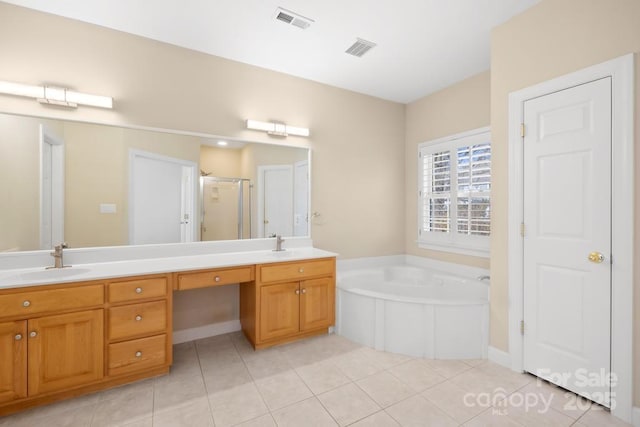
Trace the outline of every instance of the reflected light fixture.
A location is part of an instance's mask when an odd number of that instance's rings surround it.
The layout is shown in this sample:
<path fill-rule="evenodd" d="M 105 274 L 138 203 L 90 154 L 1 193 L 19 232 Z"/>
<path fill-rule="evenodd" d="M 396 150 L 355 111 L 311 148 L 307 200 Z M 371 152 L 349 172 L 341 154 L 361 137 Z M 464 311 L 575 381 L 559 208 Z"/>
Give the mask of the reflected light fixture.
<path fill-rule="evenodd" d="M 224 141 L 218 141 L 217 144 L 219 146 L 227 146 L 228 144 L 228 142 Z"/>
<path fill-rule="evenodd" d="M 287 124 L 280 122 L 265 122 L 249 119 L 245 121 L 247 129 L 264 131 L 268 133 L 269 135 L 287 137 L 285 136 L 291 135 L 308 137 L 311 131 L 307 128 L 285 125 Z"/>
<path fill-rule="evenodd" d="M 113 108 L 113 99 L 110 97 L 83 93 L 69 90 L 64 88 L 45 86 L 36 86 L 4 81 L 0 81 L 0 94 L 19 96 L 34 98 L 40 103 L 57 105 L 75 108 L 79 105 L 81 105 L 111 109 Z"/>

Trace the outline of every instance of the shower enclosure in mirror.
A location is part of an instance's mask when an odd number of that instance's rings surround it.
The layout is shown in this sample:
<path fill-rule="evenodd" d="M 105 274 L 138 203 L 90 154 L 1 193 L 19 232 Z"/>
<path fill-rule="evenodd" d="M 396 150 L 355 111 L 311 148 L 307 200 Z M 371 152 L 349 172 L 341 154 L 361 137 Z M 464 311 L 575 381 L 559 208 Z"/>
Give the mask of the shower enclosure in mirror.
<path fill-rule="evenodd" d="M 309 236 L 309 186 L 308 177 L 309 149 L 289 146 L 228 140 L 226 146 L 218 146 L 219 138 L 14 115 L 0 113 L 0 199 L 3 207 L 0 211 L 0 252 L 46 249 L 64 240 L 73 248 L 135 244 L 190 242 L 194 241 L 260 238 L 278 234 L 286 236 Z"/>

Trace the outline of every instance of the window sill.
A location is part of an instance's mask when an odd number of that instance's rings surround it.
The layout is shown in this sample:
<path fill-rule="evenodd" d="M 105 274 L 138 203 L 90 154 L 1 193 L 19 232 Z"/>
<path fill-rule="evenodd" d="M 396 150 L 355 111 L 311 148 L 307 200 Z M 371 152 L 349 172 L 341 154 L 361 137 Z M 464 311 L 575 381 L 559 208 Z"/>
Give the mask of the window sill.
<path fill-rule="evenodd" d="M 489 258 L 490 254 L 489 248 L 467 247 L 463 246 L 429 242 L 417 241 L 418 248 L 432 250 L 457 254 L 462 255 L 472 256 L 484 258 Z"/>

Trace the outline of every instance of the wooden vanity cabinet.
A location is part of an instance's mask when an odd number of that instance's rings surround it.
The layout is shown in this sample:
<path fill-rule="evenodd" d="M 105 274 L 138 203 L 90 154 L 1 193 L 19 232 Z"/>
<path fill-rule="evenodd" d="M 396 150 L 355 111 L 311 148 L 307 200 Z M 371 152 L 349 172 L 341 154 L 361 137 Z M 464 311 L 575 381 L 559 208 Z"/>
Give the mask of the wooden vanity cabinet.
<path fill-rule="evenodd" d="M 9 321 L 11 322 L 0 323 L 0 355 L 2 355 L 0 366 L 0 403 L 27 397 L 27 321 Z"/>
<path fill-rule="evenodd" d="M 326 333 L 329 327 L 333 325 L 335 320 L 335 258 L 325 258 L 317 260 L 310 260 L 257 265 L 255 283 L 243 284 L 240 289 L 240 314 L 243 331 L 255 348 L 262 348 L 308 336 Z"/>

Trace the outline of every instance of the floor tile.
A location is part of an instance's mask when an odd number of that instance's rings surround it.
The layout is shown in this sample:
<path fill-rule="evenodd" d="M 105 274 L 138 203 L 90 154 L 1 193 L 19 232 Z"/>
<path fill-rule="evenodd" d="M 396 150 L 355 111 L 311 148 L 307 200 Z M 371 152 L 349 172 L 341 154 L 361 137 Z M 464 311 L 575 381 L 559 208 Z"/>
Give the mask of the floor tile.
<path fill-rule="evenodd" d="M 168 409 L 155 409 L 153 417 L 153 427 L 213 427 L 214 425 L 212 416 L 209 407 L 208 397 L 202 396 L 201 397 L 184 402 L 180 404 L 173 405 Z"/>
<path fill-rule="evenodd" d="M 154 411 L 166 409 L 169 409 L 180 404 L 186 403 L 202 397 L 206 396 L 205 384 L 201 375 L 194 377 L 179 377 L 177 380 L 158 383 L 154 386 Z"/>
<path fill-rule="evenodd" d="M 256 385 L 265 402 L 269 409 L 273 411 L 308 398 L 312 396 L 312 393 L 300 378 L 295 371 L 292 370 L 264 378 L 256 381 Z"/>
<path fill-rule="evenodd" d="M 381 371 L 383 368 L 370 358 L 368 352 L 362 348 L 354 351 L 343 354 L 332 359 L 333 363 L 349 378 L 354 381 Z"/>
<path fill-rule="evenodd" d="M 329 412 L 336 421 L 342 426 L 349 424 L 373 414 L 381 409 L 367 394 L 354 384 L 351 383 L 317 396 L 321 403 Z"/>
<path fill-rule="evenodd" d="M 587 411 L 578 421 L 581 425 L 588 427 L 631 427 L 631 425 L 611 415 L 609 411 L 602 408 L 594 404 L 592 408 Z"/>
<path fill-rule="evenodd" d="M 466 390 L 451 382 L 443 382 L 423 392 L 422 396 L 449 415 L 458 422 L 463 423 L 471 419 L 487 409 L 490 405 L 485 402 Z"/>
<path fill-rule="evenodd" d="M 446 378 L 438 373 L 423 359 L 416 359 L 399 365 L 394 367 L 389 370 L 390 373 L 417 392 L 423 391 L 446 380 Z"/>
<path fill-rule="evenodd" d="M 511 419 L 505 414 L 494 408 L 489 408 L 463 425 L 465 427 L 522 427 L 522 425 Z"/>
<path fill-rule="evenodd" d="M 294 404 L 273 412 L 273 417 L 279 427 L 294 427 L 305 426 L 322 427 L 326 426 L 329 427 L 338 425 L 328 412 L 326 411 L 317 398 L 314 397 Z"/>
<path fill-rule="evenodd" d="M 428 366 L 435 370 L 439 374 L 446 378 L 450 378 L 455 376 L 463 372 L 470 370 L 471 366 L 459 360 L 446 360 L 436 359 L 434 360 L 426 360 Z"/>
<path fill-rule="evenodd" d="M 266 414 L 259 417 L 242 423 L 237 425 L 237 427 L 276 427 L 276 424 L 271 414 Z"/>
<path fill-rule="evenodd" d="M 398 422 L 403 426 L 441 426 L 445 427 L 452 426 L 458 426 L 458 423 L 451 418 L 445 413 L 420 395 L 417 395 L 408 399 L 398 403 L 384 410 Z"/>
<path fill-rule="evenodd" d="M 5 427 L 32 427 L 36 426 L 59 427 L 69 427 L 90 426 L 97 404 L 91 404 L 78 407 L 68 407 L 64 409 L 57 409 L 53 412 L 49 413 L 37 410 L 28 411 L 5 417 L 0 417 L 0 426 Z"/>
<path fill-rule="evenodd" d="M 141 420 L 152 416 L 153 408 L 153 386 L 149 387 L 142 383 L 137 383 L 128 388 L 123 388 L 122 392 L 117 395 L 115 391 L 99 403 L 94 415 L 91 425 L 95 427 L 114 426 Z"/>
<path fill-rule="evenodd" d="M 215 365 L 211 366 L 203 365 L 203 376 L 207 392 L 210 394 L 215 392 L 219 392 L 254 382 L 248 371 L 244 362 L 240 361 L 226 365 L 222 367 Z"/>
<path fill-rule="evenodd" d="M 412 357 L 405 355 L 394 353 L 379 351 L 373 349 L 367 348 L 362 348 L 361 352 L 365 354 L 368 359 L 373 363 L 383 369 L 389 369 L 393 367 L 406 362 L 412 359 Z"/>
<path fill-rule="evenodd" d="M 556 427 L 570 426 L 576 421 L 572 418 L 564 415 L 552 408 L 550 396 L 545 396 L 537 393 L 525 392 L 521 389 L 513 393 L 499 407 L 504 410 L 508 417 L 524 426 L 531 427 L 545 426 Z"/>
<path fill-rule="evenodd" d="M 401 426 L 393 418 L 384 411 L 380 411 L 361 420 L 355 423 L 350 425 L 350 427 L 396 427 Z"/>
<path fill-rule="evenodd" d="M 550 400 L 552 408 L 561 413 L 574 419 L 581 417 L 591 406 L 591 402 L 586 399 L 568 391 L 542 380 L 535 380 L 517 392 L 529 393 L 540 396 L 541 399 Z"/>
<path fill-rule="evenodd" d="M 379 405 L 384 408 L 407 398 L 415 394 L 414 390 L 386 371 L 372 375 L 356 382 L 357 385 L 362 389 Z"/>
<path fill-rule="evenodd" d="M 302 366 L 295 369 L 298 374 L 313 393 L 317 395 L 351 382 L 349 378 L 338 368 L 334 364 L 329 361 L 324 361 Z"/>
<path fill-rule="evenodd" d="M 212 413 L 216 427 L 228 426 L 241 423 L 252 419 L 267 413 L 268 410 L 261 397 L 254 383 L 248 383 L 239 386 L 230 388 L 225 390 L 209 394 L 209 400 Z"/>

